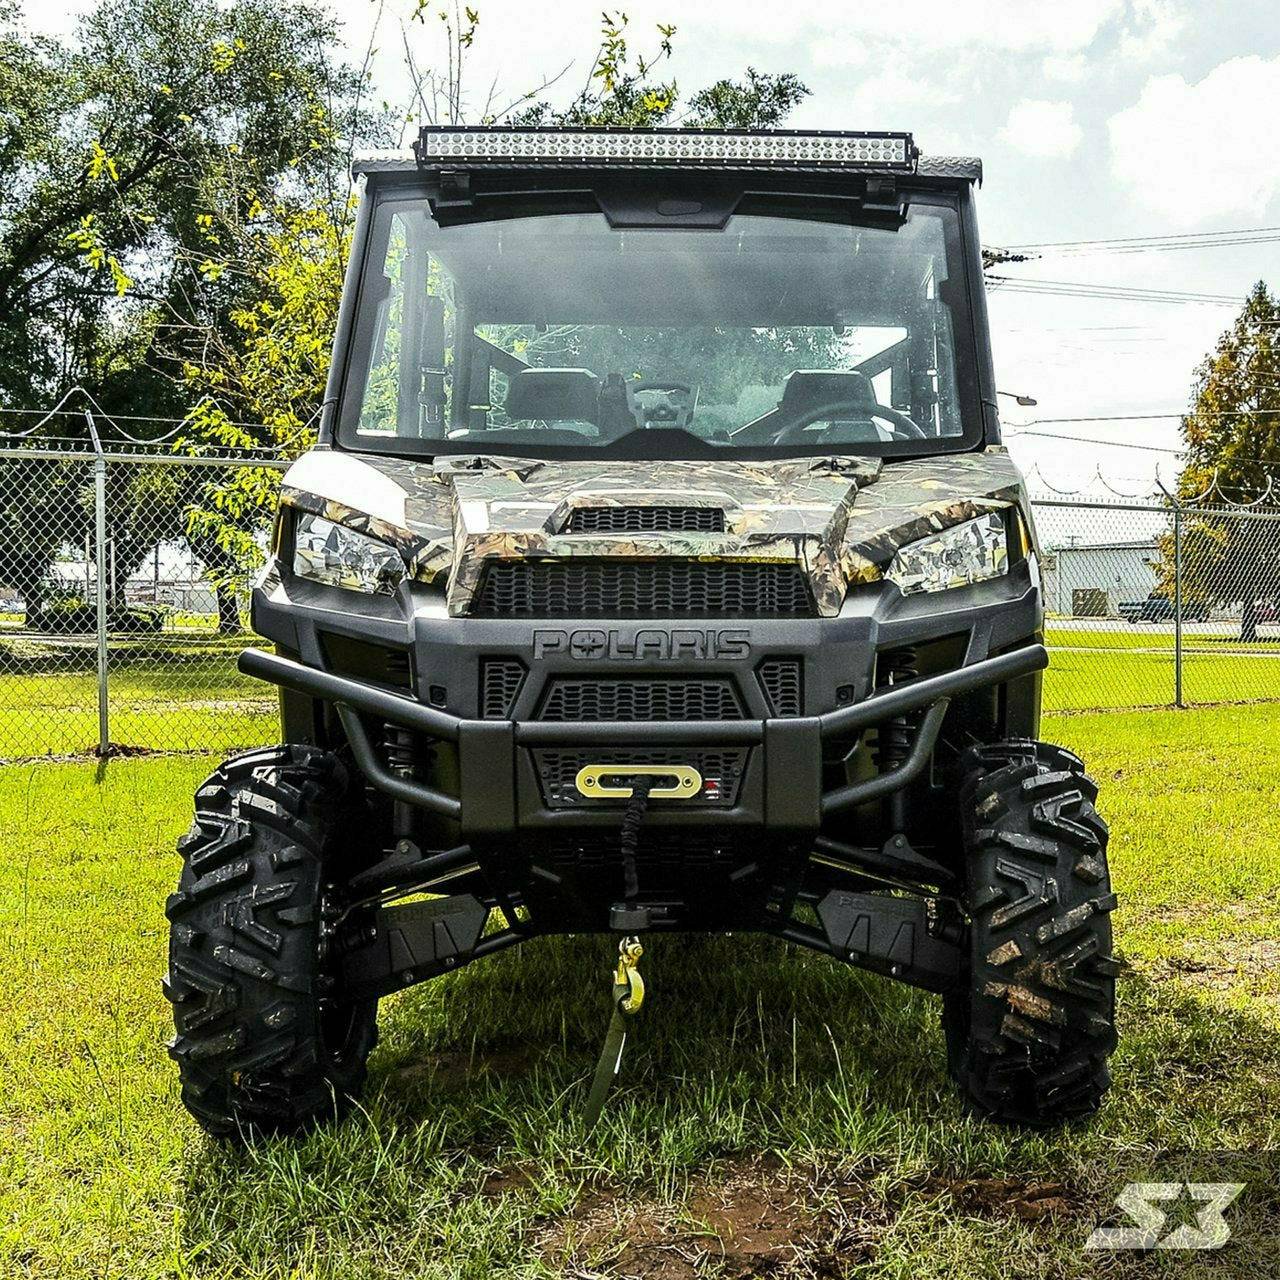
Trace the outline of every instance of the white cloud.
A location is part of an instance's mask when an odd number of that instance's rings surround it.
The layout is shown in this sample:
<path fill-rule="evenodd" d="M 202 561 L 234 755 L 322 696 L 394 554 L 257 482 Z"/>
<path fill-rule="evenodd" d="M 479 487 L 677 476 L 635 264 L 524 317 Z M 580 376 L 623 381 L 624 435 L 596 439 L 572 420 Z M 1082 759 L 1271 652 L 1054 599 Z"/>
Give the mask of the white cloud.
<path fill-rule="evenodd" d="M 865 58 L 867 44 L 891 44 L 915 51 L 962 47 L 1014 51 L 1031 50 L 1063 54 L 1086 48 L 1106 24 L 1120 19 L 1126 10 L 1126 0 L 1074 0 L 1069 4 L 1028 4 L 1026 0 L 901 0 L 895 5 L 860 5 L 852 18 L 847 0 L 815 0 L 801 9 L 781 10 L 775 0 L 703 0 L 672 18 L 686 30 L 739 37 L 775 44 L 795 37 L 811 43 L 814 59 L 820 66 L 859 65 Z"/>
<path fill-rule="evenodd" d="M 901 69 L 886 67 L 874 75 L 860 81 L 848 100 L 847 116 L 850 121 L 857 121 L 858 128 L 900 128 L 904 112 L 945 105 L 959 100 L 960 94 L 940 78 L 912 75 Z"/>
<path fill-rule="evenodd" d="M 1225 61 L 1196 84 L 1177 74 L 1149 78 L 1137 103 L 1113 116 L 1109 123 L 1112 167 L 1117 178 L 1131 188 L 1136 200 L 1176 225 L 1191 225 L 1213 217 L 1235 214 L 1261 215 L 1280 192 L 1280 131 L 1275 124 L 1280 112 L 1280 57 L 1265 59 L 1254 55 Z"/>
<path fill-rule="evenodd" d="M 1080 126 L 1075 122 L 1073 105 L 1069 102 L 1025 99 L 1012 106 L 1007 122 L 999 136 L 1016 149 L 1030 156 L 1058 158 L 1069 156 L 1079 146 L 1083 135 Z"/>
<path fill-rule="evenodd" d="M 1025 0 L 907 0 L 896 5 L 861 5 L 856 20 L 840 24 L 852 39 L 859 33 L 894 39 L 914 49 L 970 45 L 1005 50 L 1075 51 L 1088 47 L 1101 28 L 1123 10 L 1123 0 L 1075 0 L 1069 4 L 1027 4 Z"/>
<path fill-rule="evenodd" d="M 1042 64 L 1042 72 L 1046 79 L 1072 84 L 1079 83 L 1087 77 L 1090 67 L 1089 59 L 1081 52 L 1067 55 L 1052 55 L 1045 58 Z"/>
<path fill-rule="evenodd" d="M 1118 53 L 1128 61 L 1149 62 L 1167 55 L 1175 48 L 1187 25 L 1187 18 L 1176 0 L 1132 0 L 1130 13 L 1121 30 Z"/>

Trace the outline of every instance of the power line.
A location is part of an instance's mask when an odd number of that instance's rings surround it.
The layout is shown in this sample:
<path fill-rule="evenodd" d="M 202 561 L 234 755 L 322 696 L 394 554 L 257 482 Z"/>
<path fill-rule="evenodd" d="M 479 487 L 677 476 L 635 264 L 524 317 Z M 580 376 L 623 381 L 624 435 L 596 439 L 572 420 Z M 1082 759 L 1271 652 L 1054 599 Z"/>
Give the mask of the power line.
<path fill-rule="evenodd" d="M 1137 301 L 1175 304 L 1218 305 L 1241 306 L 1242 299 L 1233 296 L 1185 291 L 1166 290 L 1134 286 L 1122 286 L 1085 282 L 1060 281 L 999 275 L 987 275 L 988 283 L 1003 292 L 1016 292 L 1124 301 Z"/>
<path fill-rule="evenodd" d="M 1008 434 L 1013 439 L 1031 438 L 1059 440 L 1113 447 L 1120 447 L 1132 450 L 1165 454 L 1184 454 L 1188 451 L 1184 448 L 1155 446 L 1139 444 L 1132 444 L 1121 441 L 1100 439 L 1057 433 L 1012 430 Z"/>
<path fill-rule="evenodd" d="M 1030 438 L 1058 440 L 1101 446 L 1123 448 L 1138 451 L 1177 455 L 1186 455 L 1191 451 L 1184 447 L 1165 447 L 1131 443 L 1117 440 L 1109 440 L 1058 433 L 1013 430 L 1007 434 L 1013 439 Z M 1234 456 L 1227 461 L 1280 469 L 1280 461 L 1243 456 Z"/>
<path fill-rule="evenodd" d="M 1010 427 L 1019 428 L 1041 425 L 1053 425 L 1092 422 L 1110 422 L 1183 419 L 1189 417 L 1214 417 L 1263 416 L 1280 414 L 1280 408 L 1272 409 L 1245 409 L 1230 411 L 1210 411 L 1202 412 L 1188 411 L 1160 412 L 1120 415 L 1074 416 L 1030 419 L 1025 422 L 1009 422 Z"/>
<path fill-rule="evenodd" d="M 1038 242 L 1003 246 L 992 251 L 1003 254 L 1050 253 L 1055 255 L 1064 254 L 1131 253 L 1139 252 L 1187 250 L 1191 249 L 1280 242 L 1280 226 L 1269 226 L 1147 236 L 1120 237 L 1051 242 Z"/>

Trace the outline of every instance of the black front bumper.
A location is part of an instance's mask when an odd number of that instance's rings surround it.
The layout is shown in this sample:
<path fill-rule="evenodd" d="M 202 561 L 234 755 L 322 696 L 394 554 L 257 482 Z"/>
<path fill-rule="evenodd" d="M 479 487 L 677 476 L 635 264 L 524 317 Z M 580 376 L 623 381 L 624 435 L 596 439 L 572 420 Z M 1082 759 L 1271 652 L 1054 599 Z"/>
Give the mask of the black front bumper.
<path fill-rule="evenodd" d="M 976 660 L 956 669 L 875 693 L 858 703 L 817 716 L 717 721 L 646 722 L 618 721 L 502 721 L 461 718 L 402 695 L 259 650 L 245 650 L 238 663 L 244 673 L 337 705 L 358 763 L 372 784 L 393 797 L 459 821 L 465 834 L 482 836 L 514 831 L 520 827 L 518 748 L 593 746 L 607 759 L 609 751 L 649 745 L 697 748 L 705 745 L 763 747 L 763 766 L 757 787 L 745 787 L 737 805 L 711 815 L 717 824 L 745 824 L 780 831 L 817 831 L 826 815 L 862 805 L 909 784 L 927 763 L 950 698 L 1043 670 L 1048 664 L 1047 649 L 1035 642 L 1001 655 Z M 907 759 L 892 772 L 824 791 L 821 778 L 822 739 L 855 734 L 890 719 L 927 710 Z M 361 720 L 361 714 L 459 746 L 460 793 L 453 796 L 391 772 L 378 757 Z M 579 826 L 592 820 L 616 821 L 604 812 L 542 810 L 544 823 Z M 707 823 L 707 812 L 673 815 Z"/>
<path fill-rule="evenodd" d="M 1038 734 L 1039 673 L 1046 665 L 1039 586 L 1025 562 L 1003 579 L 930 597 L 904 597 L 889 583 L 857 588 L 837 617 L 612 620 L 446 617 L 438 593 L 407 583 L 392 597 L 363 597 L 270 571 L 253 597 L 254 627 L 281 652 L 245 651 L 240 669 L 281 686 L 286 739 L 333 746 L 346 742 L 367 782 L 392 800 L 383 842 L 426 850 L 459 849 L 479 866 L 486 893 L 506 909 L 526 908 L 539 930 L 621 927 L 612 914 L 622 895 L 620 826 L 627 798 L 588 797 L 579 787 L 583 764 L 628 776 L 628 765 L 685 767 L 706 783 L 698 794 L 650 799 L 637 855 L 641 904 L 652 927 L 745 928 L 774 917 L 768 904 L 819 890 L 832 876 L 809 865 L 810 856 L 857 864 L 884 879 L 944 883 L 930 851 L 949 848 L 956 836 L 954 814 L 943 804 L 950 753 L 967 742 Z M 785 687 L 765 675 L 777 663 L 790 663 L 796 679 Z M 492 663 L 511 664 L 506 688 L 486 681 Z M 914 655 L 921 675 L 891 665 L 905 653 Z M 898 744 L 886 763 L 885 740 Z"/>
<path fill-rule="evenodd" d="M 855 589 L 838 617 L 603 622 L 592 620 L 447 617 L 427 589 L 409 583 L 394 597 L 366 597 L 301 581 L 285 571 L 270 571 L 253 597 L 254 627 L 289 657 L 248 650 L 241 659 L 241 671 L 292 691 L 293 703 L 334 706 L 361 769 L 373 785 L 395 799 L 446 819 L 465 840 L 616 832 L 622 803 L 586 802 L 567 780 L 549 796 L 545 762 L 553 756 L 569 781 L 576 763 L 672 762 L 729 761 L 734 780 L 711 799 L 654 802 L 645 825 L 688 832 L 753 828 L 786 838 L 819 831 L 825 820 L 899 791 L 926 771 L 948 702 L 990 688 L 996 733 L 1035 737 L 1040 671 L 1046 666 L 1039 587 L 1025 561 L 1003 579 L 930 597 L 904 597 L 888 583 Z M 683 682 L 726 685 L 732 702 L 700 705 L 697 719 L 651 705 L 601 716 L 602 703 L 563 701 L 551 712 L 557 686 Z M 847 774 L 831 764 L 862 731 L 914 713 L 917 718 L 908 756 L 889 772 Z M 383 755 L 387 724 L 436 742 L 450 768 L 413 778 Z M 903 646 L 945 648 L 944 660 L 924 674 L 884 689 L 881 657 Z M 384 673 L 357 669 L 346 656 L 353 644 L 398 656 L 401 688 Z M 784 712 L 761 673 L 775 662 L 792 662 L 800 677 Z M 516 677 L 507 704 L 496 708 L 485 687 L 486 663 L 509 661 Z M 702 718 L 724 705 L 734 717 Z"/>

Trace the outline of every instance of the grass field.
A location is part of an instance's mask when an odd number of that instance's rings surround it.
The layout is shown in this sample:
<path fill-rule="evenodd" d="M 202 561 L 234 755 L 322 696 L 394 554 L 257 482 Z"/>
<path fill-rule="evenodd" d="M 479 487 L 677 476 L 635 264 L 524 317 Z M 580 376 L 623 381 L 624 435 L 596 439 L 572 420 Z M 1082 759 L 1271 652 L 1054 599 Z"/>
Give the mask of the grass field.
<path fill-rule="evenodd" d="M 1107 708 L 1171 706 L 1175 696 L 1175 662 L 1172 648 L 1136 651 L 1131 647 L 1059 647 L 1058 637 L 1050 634 L 1051 666 L 1045 674 L 1044 705 L 1049 713 Z M 1183 704 L 1195 705 L 1280 699 L 1280 655 L 1253 654 L 1243 655 L 1194 652 L 1183 654 Z M 1112 640 L 1111 634 L 1094 638 L 1101 643 Z"/>
<path fill-rule="evenodd" d="M 8 765 L 0 776 L 0 1228 L 0 1277 L 369 1277 L 641 1276 L 653 1280 L 700 1276 L 979 1277 L 1280 1274 L 1274 1251 L 1275 1177 L 1280 1134 L 1280 872 L 1273 760 L 1280 705 L 1134 715 L 1076 715 L 1050 721 L 1051 733 L 1091 759 L 1112 825 L 1119 947 L 1132 966 L 1122 986 L 1123 1039 L 1112 1097 L 1096 1122 L 1051 1136 L 991 1128 L 966 1116 L 944 1079 L 935 1000 L 762 939 L 656 938 L 643 963 L 651 994 L 629 1050 L 622 1086 L 595 1135 L 582 1137 L 577 1114 L 606 1020 L 605 939 L 540 941 L 385 1001 L 364 1111 L 307 1139 L 229 1151 L 206 1142 L 181 1110 L 163 1043 L 170 1030 L 158 983 L 165 964 L 164 898 L 177 875 L 172 846 L 207 760 L 170 758 Z M 1153 1151 L 1202 1152 L 1186 1171 L 1194 1178 L 1251 1182 L 1240 1209 L 1251 1228 L 1222 1254 L 1094 1257 L 1079 1247 L 1124 1182 L 1142 1176 Z"/>
<path fill-rule="evenodd" d="M 271 740 L 276 736 L 276 696 L 272 689 L 235 671 L 235 657 L 247 641 L 177 641 L 168 638 L 115 642 L 109 676 L 110 739 L 115 744 L 156 751 L 226 751 Z M 13 650 L 0 650 L 0 759 L 82 754 L 93 749 L 99 737 L 95 654 L 85 641 L 58 651 L 12 657 Z"/>
<path fill-rule="evenodd" d="M 1176 635 L 1171 624 L 1165 624 L 1095 630 L 1052 622 L 1047 627 L 1048 643 L 1055 647 L 1102 648 L 1117 650 L 1173 650 Z M 1280 653 L 1280 640 L 1269 627 L 1258 641 L 1246 644 L 1239 639 L 1238 626 L 1209 633 L 1189 625 L 1183 637 L 1183 652 L 1211 655 L 1252 656 Z"/>
<path fill-rule="evenodd" d="M 110 678 L 110 740 L 127 748 L 157 751 L 226 751 L 275 740 L 275 698 L 270 688 L 236 673 L 235 656 L 246 641 L 165 637 L 114 641 Z M 91 642 L 82 640 L 32 656 L 13 647 L 0 648 L 0 760 L 87 754 L 98 740 L 97 681 Z M 1049 633 L 1052 663 L 1045 677 L 1045 706 L 1049 712 L 1172 705 L 1174 698 L 1174 660 L 1170 634 L 1123 631 L 1094 632 L 1053 627 Z M 1183 665 L 1184 702 L 1191 705 L 1280 699 L 1280 642 L 1268 641 L 1243 649 L 1225 638 L 1189 637 Z"/>

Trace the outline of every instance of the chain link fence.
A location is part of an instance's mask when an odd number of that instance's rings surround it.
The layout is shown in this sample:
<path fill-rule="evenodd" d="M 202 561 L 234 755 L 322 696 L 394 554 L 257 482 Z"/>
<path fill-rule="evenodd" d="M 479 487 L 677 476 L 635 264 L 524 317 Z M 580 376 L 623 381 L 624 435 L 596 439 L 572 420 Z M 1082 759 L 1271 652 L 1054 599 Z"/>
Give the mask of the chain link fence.
<path fill-rule="evenodd" d="M 17 447 L 0 450 L 0 761 L 123 751 L 228 751 L 272 741 L 277 734 L 274 691 L 237 673 L 236 657 L 253 639 L 246 626 L 252 554 L 228 558 L 213 539 L 195 534 L 188 512 L 218 477 L 241 467 L 280 467 L 278 462 Z M 1044 685 L 1047 712 L 1280 700 L 1280 509 L 1180 508 L 1169 502 L 1104 503 L 1059 496 L 1035 499 L 1052 664 Z"/>
<path fill-rule="evenodd" d="M 1033 501 L 1041 544 L 1047 639 L 1053 661 L 1046 677 L 1045 710 L 1060 711 L 1202 705 L 1280 699 L 1280 509 L 1177 504 L 1174 500 L 1108 503 L 1056 496 Z"/>
<path fill-rule="evenodd" d="M 158 455 L 153 456 L 30 449 L 0 452 L 0 760 L 93 754 L 207 750 L 225 752 L 274 740 L 277 702 L 272 690 L 236 671 L 237 654 L 253 641 L 247 616 L 250 582 L 257 564 L 232 561 L 212 537 L 196 537 L 188 528 L 191 505 L 233 468 L 279 464 Z"/>

